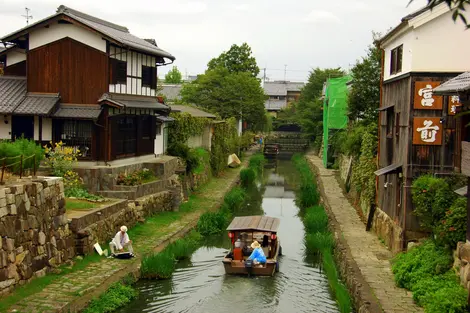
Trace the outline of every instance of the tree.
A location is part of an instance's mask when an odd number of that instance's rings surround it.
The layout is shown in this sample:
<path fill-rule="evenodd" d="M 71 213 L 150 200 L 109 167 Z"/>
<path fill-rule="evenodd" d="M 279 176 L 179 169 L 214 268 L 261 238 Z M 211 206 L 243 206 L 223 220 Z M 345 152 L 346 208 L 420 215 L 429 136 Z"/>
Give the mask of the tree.
<path fill-rule="evenodd" d="M 182 82 L 182 75 L 181 73 L 176 66 L 172 66 L 174 67 L 165 75 L 165 83 L 172 84 L 181 84 Z"/>
<path fill-rule="evenodd" d="M 320 98 L 323 90 L 323 85 L 327 80 L 328 78 L 341 77 L 346 73 L 339 68 L 323 69 L 317 68 L 310 72 L 307 84 L 305 86 L 302 90 L 299 100 L 295 108 L 296 112 L 295 115 L 295 119 L 301 127 L 303 132 L 311 137 L 319 144 L 323 130 L 323 109 L 322 111 L 323 102 Z"/>
<path fill-rule="evenodd" d="M 352 88 L 348 98 L 349 119 L 353 121 L 360 119 L 367 123 L 376 121 L 378 114 L 376 110 L 379 106 L 380 98 L 380 84 L 381 62 L 381 50 L 376 46 L 369 46 L 367 56 L 356 62 L 351 71 L 353 77 L 352 84 Z M 374 38 L 379 38 L 378 34 L 374 34 Z"/>
<path fill-rule="evenodd" d="M 250 47 L 247 43 L 243 43 L 243 44 L 239 46 L 235 44 L 232 45 L 228 51 L 224 52 L 218 57 L 211 60 L 208 64 L 208 70 L 213 70 L 217 68 L 222 67 L 227 69 L 229 73 L 234 73 L 249 72 L 252 76 L 256 78 L 260 71 L 259 67 L 257 65 L 256 59 L 252 55 L 252 51 Z"/>
<path fill-rule="evenodd" d="M 470 4 L 470 0 L 428 0 L 428 4 L 432 10 L 435 6 L 436 6 L 442 3 L 446 3 L 453 11 L 452 19 L 455 21 L 459 19 L 468 27 L 466 28 L 470 28 L 470 24 L 468 23 L 466 18 L 464 14 L 466 10 L 465 7 L 466 5 Z M 414 1 L 415 0 L 410 0 L 409 4 L 410 3 Z"/>
<path fill-rule="evenodd" d="M 214 68 L 216 69 L 207 70 L 205 74 L 199 76 L 197 80 L 189 84 L 183 86 L 181 93 L 183 101 L 187 103 L 192 103 L 210 111 L 219 114 L 222 119 L 233 117 L 238 118 L 242 117 L 243 121 L 247 122 L 249 128 L 253 130 L 263 130 L 267 122 L 264 107 L 264 102 L 266 97 L 258 79 L 254 77 L 248 72 L 231 73 L 227 68 L 221 67 Z"/>

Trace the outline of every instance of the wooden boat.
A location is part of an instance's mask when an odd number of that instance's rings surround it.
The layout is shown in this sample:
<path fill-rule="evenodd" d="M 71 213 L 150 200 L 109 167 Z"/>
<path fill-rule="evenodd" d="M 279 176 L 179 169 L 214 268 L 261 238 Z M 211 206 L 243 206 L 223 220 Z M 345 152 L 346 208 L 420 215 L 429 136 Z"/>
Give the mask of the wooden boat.
<path fill-rule="evenodd" d="M 268 158 L 277 158 L 280 149 L 278 144 L 266 144 L 265 143 L 263 152 L 265 157 Z"/>
<path fill-rule="evenodd" d="M 275 272 L 279 271 L 278 256 L 282 254 L 282 249 L 277 234 L 280 223 L 280 219 L 266 216 L 245 216 L 243 217 L 235 217 L 227 228 L 228 234 L 232 242 L 232 250 L 224 257 L 223 262 L 225 270 L 227 274 L 237 274 L 267 276 L 273 276 Z M 251 244 L 255 240 L 260 243 L 267 259 L 266 264 L 254 264 L 247 260 L 252 251 Z M 235 248 L 235 242 L 239 239 L 243 248 Z"/>

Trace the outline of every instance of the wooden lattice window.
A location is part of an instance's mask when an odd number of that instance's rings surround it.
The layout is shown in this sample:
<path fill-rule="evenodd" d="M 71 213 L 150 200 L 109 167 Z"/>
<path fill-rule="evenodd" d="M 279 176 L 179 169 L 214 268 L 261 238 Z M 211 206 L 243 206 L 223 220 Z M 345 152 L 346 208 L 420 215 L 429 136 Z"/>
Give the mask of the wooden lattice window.
<path fill-rule="evenodd" d="M 127 82 L 127 62 L 112 58 L 110 60 L 111 80 L 111 84 L 126 84 Z"/>

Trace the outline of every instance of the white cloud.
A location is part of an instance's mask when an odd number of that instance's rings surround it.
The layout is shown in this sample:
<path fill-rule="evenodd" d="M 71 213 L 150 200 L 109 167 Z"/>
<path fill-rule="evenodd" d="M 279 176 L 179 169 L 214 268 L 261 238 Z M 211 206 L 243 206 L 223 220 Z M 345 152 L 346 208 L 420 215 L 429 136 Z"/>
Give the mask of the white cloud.
<path fill-rule="evenodd" d="M 304 21 L 306 22 L 313 23 L 329 23 L 329 24 L 333 23 L 337 24 L 341 23 L 341 19 L 337 16 L 331 12 L 323 10 L 312 10 L 305 19 Z"/>
<path fill-rule="evenodd" d="M 241 3 L 243 4 L 238 4 L 234 6 L 235 10 L 240 11 L 249 11 L 250 7 L 250 5 L 246 3 Z"/>

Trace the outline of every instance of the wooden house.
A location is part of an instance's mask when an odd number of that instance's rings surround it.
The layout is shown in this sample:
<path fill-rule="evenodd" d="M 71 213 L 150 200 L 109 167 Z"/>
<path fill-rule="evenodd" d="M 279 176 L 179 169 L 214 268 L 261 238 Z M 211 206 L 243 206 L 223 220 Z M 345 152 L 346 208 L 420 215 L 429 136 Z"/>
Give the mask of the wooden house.
<path fill-rule="evenodd" d="M 0 78 L 0 114 L 4 116 L 0 124 L 0 139 L 14 139 L 21 136 L 43 143 L 61 141 L 70 146 L 77 147 L 82 153 L 82 159 L 93 161 L 107 162 L 119 159 L 142 157 L 164 153 L 162 134 L 163 127 L 169 120 L 170 107 L 157 99 L 157 68 L 171 63 L 176 59 L 169 53 L 159 48 L 154 40 L 142 39 L 131 34 L 127 28 L 60 5 L 55 14 L 3 37 L 0 41 L 6 49 L 0 51 L 0 62 L 5 64 L 4 76 Z M 155 147 L 161 142 L 162 147 Z"/>
<path fill-rule="evenodd" d="M 379 236 L 395 251 L 399 251 L 406 247 L 406 243 L 420 236 L 421 231 L 418 219 L 413 213 L 411 194 L 411 186 L 415 178 L 426 173 L 442 176 L 448 175 L 460 166 L 459 145 L 456 130 L 459 126 L 455 118 L 453 108 L 458 100 L 454 97 L 440 96 L 433 94 L 433 89 L 445 81 L 461 73 L 470 69 L 470 34 L 461 23 L 454 23 L 451 12 L 444 2 L 433 9 L 426 7 L 403 18 L 400 24 L 378 41 L 382 52 L 382 69 L 381 96 L 379 112 L 379 143 L 377 181 L 377 210 L 374 217 L 374 227 Z"/>

